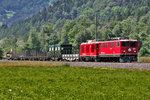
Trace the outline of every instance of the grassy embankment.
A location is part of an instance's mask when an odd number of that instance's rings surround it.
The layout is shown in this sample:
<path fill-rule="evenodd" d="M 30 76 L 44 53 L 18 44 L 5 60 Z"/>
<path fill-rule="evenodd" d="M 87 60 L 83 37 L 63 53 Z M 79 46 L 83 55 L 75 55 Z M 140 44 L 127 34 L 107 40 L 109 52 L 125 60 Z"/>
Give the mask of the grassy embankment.
<path fill-rule="evenodd" d="M 73 100 L 71 99 L 78 100 L 76 99 L 83 100 L 96 100 L 105 99 L 110 100 L 114 99 L 118 100 L 122 99 L 126 100 L 143 99 L 149 99 L 150 97 L 150 71 L 127 70 L 123 69 L 98 68 L 90 68 L 74 67 L 70 67 L 66 65 L 64 65 L 60 63 L 38 62 L 0 62 L 0 100 L 4 99 L 9 100 L 11 99 L 16 100 L 33 100 L 31 99 L 40 100 Z M 54 66 L 56 67 L 51 67 Z"/>
<path fill-rule="evenodd" d="M 150 62 L 150 57 L 138 57 L 138 62 Z"/>

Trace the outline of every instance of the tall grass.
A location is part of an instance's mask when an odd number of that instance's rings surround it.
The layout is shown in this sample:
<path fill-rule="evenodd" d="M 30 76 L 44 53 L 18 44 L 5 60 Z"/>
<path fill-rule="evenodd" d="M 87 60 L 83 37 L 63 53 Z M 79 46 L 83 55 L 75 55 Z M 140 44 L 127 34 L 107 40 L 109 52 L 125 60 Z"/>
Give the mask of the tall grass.
<path fill-rule="evenodd" d="M 14 61 L 16 62 L 9 61 L 11 62 L 5 61 L 7 62 L 3 61 L 1 62 L 0 63 L 0 67 L 51 67 L 60 66 L 64 64 L 60 62 L 46 62 L 32 61 Z"/>
<path fill-rule="evenodd" d="M 3 100 L 38 100 L 104 100 L 123 100 L 130 100 L 145 99 L 149 100 L 150 96 L 150 71 L 141 71 L 133 70 L 102 68 L 93 68 L 71 67 L 64 67 L 67 65 L 61 65 L 57 67 L 52 67 L 53 65 L 55 66 L 59 65 L 59 63 L 53 64 L 48 62 L 42 63 L 44 62 L 27 62 L 29 64 L 26 64 L 26 62 L 22 62 L 21 63 L 25 65 L 20 67 L 19 68 L 20 62 L 15 62 L 17 63 L 9 62 L 9 64 L 8 64 L 1 62 L 3 66 L 3 68 L 1 65 L 0 70 L 0 99 Z M 11 67 L 10 63 L 13 63 Z"/>
<path fill-rule="evenodd" d="M 138 62 L 150 62 L 150 57 L 138 57 Z"/>

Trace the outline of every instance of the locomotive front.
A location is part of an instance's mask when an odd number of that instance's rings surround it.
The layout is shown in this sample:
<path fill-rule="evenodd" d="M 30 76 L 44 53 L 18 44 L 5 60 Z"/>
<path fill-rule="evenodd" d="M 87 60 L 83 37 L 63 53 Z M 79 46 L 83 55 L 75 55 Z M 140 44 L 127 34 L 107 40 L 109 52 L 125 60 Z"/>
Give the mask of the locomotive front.
<path fill-rule="evenodd" d="M 121 53 L 120 62 L 135 61 L 137 61 L 138 52 L 139 42 L 136 40 L 122 40 L 120 41 L 121 45 Z"/>

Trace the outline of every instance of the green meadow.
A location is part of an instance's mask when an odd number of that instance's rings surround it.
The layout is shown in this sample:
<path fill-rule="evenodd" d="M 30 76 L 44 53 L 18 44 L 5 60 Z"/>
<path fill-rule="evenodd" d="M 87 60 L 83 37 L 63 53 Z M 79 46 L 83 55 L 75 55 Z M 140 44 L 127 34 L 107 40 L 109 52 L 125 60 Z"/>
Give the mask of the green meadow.
<path fill-rule="evenodd" d="M 7 17 L 13 17 L 13 14 L 7 14 Z"/>
<path fill-rule="evenodd" d="M 121 100 L 136 100 L 140 99 L 141 100 L 145 100 L 150 98 L 150 71 L 130 70 L 124 69 L 102 68 L 94 68 L 76 67 L 72 67 L 66 64 L 62 64 L 56 63 L 57 64 L 46 62 L 48 63 L 38 62 L 34 62 L 31 64 L 32 62 L 22 62 L 18 63 L 10 62 L 0 62 L 0 99 L 3 100 Z M 24 64 L 20 67 L 19 65 L 20 63 Z"/>

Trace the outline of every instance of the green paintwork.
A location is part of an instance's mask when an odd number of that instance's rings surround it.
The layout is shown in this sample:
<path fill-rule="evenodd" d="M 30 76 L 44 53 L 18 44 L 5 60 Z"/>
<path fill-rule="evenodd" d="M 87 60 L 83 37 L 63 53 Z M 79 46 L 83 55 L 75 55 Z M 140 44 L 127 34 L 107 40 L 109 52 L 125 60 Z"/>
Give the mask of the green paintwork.
<path fill-rule="evenodd" d="M 50 45 L 49 48 L 49 55 L 50 57 L 61 58 L 61 55 L 64 54 L 71 54 L 72 52 L 72 45 L 68 44 L 64 44 L 60 45 L 61 44 L 57 44 L 55 45 Z"/>

